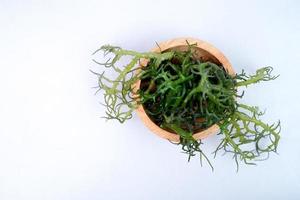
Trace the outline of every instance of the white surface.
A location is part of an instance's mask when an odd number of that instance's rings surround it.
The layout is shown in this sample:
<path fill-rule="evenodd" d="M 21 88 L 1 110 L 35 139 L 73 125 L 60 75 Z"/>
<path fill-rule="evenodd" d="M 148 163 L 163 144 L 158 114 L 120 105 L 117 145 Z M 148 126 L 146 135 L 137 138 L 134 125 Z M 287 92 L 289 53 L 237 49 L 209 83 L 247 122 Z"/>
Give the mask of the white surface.
<path fill-rule="evenodd" d="M 198 1 L 89 1 L 23 1 L 1 0 L 0 5 L 0 143 L 0 200 L 28 199 L 32 200 L 103 199 L 107 200 L 128 199 L 157 199 L 161 200 L 204 199 L 300 199 L 300 148 L 299 119 L 300 27 L 300 1 Z M 127 123 L 121 125 L 116 122 L 106 122 L 99 117 L 103 114 L 103 108 L 98 104 L 102 96 L 94 96 L 91 87 L 96 85 L 96 79 L 88 70 L 98 68 L 92 61 L 91 53 L 101 45 L 108 43 L 140 51 L 147 51 L 157 42 L 180 36 L 190 36 L 205 40 L 213 44 L 225 54 L 239 73 L 243 67 L 248 72 L 253 72 L 259 67 L 270 65 L 275 67 L 274 73 L 281 75 L 278 80 L 248 88 L 244 101 L 268 109 L 264 119 L 271 122 L 278 119 L 282 120 L 282 137 L 279 147 L 279 156 L 273 154 L 269 160 L 254 167 L 242 165 L 240 171 L 236 174 L 234 161 L 228 156 L 219 156 L 214 160 L 215 172 L 211 172 L 208 166 L 200 168 L 198 158 L 189 163 L 178 147 L 170 144 L 148 131 L 136 116 Z M 215 136 L 205 140 L 207 150 L 211 152 L 217 143 Z"/>

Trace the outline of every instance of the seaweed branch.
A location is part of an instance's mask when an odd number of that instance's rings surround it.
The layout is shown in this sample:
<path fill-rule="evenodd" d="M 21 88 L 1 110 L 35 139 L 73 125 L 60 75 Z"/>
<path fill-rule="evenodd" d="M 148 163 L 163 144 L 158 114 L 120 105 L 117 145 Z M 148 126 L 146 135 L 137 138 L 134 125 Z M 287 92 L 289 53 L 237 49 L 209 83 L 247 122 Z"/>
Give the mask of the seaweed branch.
<path fill-rule="evenodd" d="M 257 74 L 247 76 L 243 69 L 242 73 L 236 76 L 236 80 L 238 81 L 236 84 L 237 87 L 243 86 L 247 86 L 251 84 L 257 83 L 263 81 L 267 81 L 274 80 L 279 77 L 279 75 L 275 76 L 272 75 L 273 68 L 269 66 L 268 67 L 264 67 L 257 70 L 256 73 Z"/>
<path fill-rule="evenodd" d="M 180 144 L 183 151 L 183 153 L 187 154 L 188 156 L 188 162 L 190 161 L 191 157 L 195 156 L 197 152 L 199 153 L 200 157 L 200 163 L 202 167 L 203 158 L 205 159 L 213 171 L 214 169 L 209 159 L 199 146 L 202 144 L 201 140 L 197 141 L 193 136 L 193 133 L 191 132 L 186 131 L 174 124 L 163 124 L 162 126 L 163 128 L 167 128 L 174 131 L 178 134 L 180 135 L 180 142 L 177 144 Z"/>
<path fill-rule="evenodd" d="M 224 137 L 214 153 L 216 155 L 218 151 L 222 149 L 226 152 L 233 153 L 233 158 L 236 160 L 237 170 L 239 165 L 238 159 L 246 164 L 254 165 L 256 161 L 260 160 L 263 158 L 267 159 L 270 152 L 277 152 L 277 148 L 280 137 L 280 121 L 269 126 L 258 118 L 264 114 L 258 108 L 242 104 L 237 104 L 238 108 L 236 112 L 231 116 L 223 121 L 219 123 L 220 128 L 222 133 Z"/>
<path fill-rule="evenodd" d="M 139 66 L 137 66 L 138 61 L 142 58 L 149 59 L 154 59 L 157 66 L 161 62 L 172 57 L 173 53 L 171 52 L 161 54 L 153 53 L 141 53 L 133 51 L 124 50 L 119 47 L 107 45 L 104 45 L 93 53 L 93 55 L 97 53 L 102 51 L 104 56 L 106 56 L 109 54 L 113 54 L 113 59 L 109 58 L 106 62 L 102 63 L 94 60 L 97 64 L 101 65 L 107 68 L 111 68 L 119 75 L 113 80 L 112 80 L 105 76 L 105 70 L 101 73 L 92 72 L 98 76 L 98 85 L 99 89 L 104 91 L 104 104 L 103 104 L 106 108 L 106 116 L 103 118 L 110 119 L 115 119 L 122 123 L 128 119 L 132 118 L 132 114 L 133 110 L 137 107 L 137 102 L 135 97 L 134 99 L 134 91 L 133 84 L 140 78 L 140 73 L 138 72 Z M 117 66 L 117 62 L 124 56 L 132 56 L 132 60 L 126 65 L 122 67 Z"/>

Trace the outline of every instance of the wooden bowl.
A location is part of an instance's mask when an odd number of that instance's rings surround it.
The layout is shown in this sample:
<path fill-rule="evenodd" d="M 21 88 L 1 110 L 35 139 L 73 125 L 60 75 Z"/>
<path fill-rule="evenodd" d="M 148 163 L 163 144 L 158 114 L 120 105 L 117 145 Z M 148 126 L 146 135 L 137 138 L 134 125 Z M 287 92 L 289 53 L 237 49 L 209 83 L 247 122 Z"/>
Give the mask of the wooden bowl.
<path fill-rule="evenodd" d="M 236 75 L 230 63 L 226 57 L 216 48 L 210 44 L 204 41 L 192 38 L 177 38 L 173 39 L 159 43 L 157 47 L 154 48 L 150 51 L 155 52 L 162 52 L 170 50 L 175 50 L 186 51 L 188 46 L 187 43 L 192 44 L 196 44 L 195 51 L 195 57 L 201 59 L 205 61 L 210 61 L 219 65 L 222 65 L 229 74 L 233 76 Z M 136 110 L 138 115 L 147 127 L 153 132 L 159 136 L 174 142 L 179 142 L 180 136 L 177 134 L 168 131 L 161 128 L 152 121 L 146 113 L 142 105 L 140 105 Z M 209 136 L 218 132 L 219 130 L 219 126 L 215 124 L 206 129 L 199 132 L 193 134 L 193 136 L 196 140 L 203 139 Z M 142 66 L 147 66 L 147 59 L 140 62 Z M 140 87 L 140 79 L 135 86 L 138 90 Z"/>

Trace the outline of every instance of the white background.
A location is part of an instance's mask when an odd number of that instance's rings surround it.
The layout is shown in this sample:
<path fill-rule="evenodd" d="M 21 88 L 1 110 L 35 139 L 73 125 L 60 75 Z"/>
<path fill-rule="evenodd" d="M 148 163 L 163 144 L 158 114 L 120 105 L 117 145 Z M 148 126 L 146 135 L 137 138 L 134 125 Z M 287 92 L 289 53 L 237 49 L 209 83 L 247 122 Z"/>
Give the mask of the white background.
<path fill-rule="evenodd" d="M 133 1 L 26 1 L 0 0 L 0 200 L 26 199 L 33 200 L 103 199 L 107 200 L 130 199 L 134 200 L 147 199 L 172 200 L 195 199 L 300 199 L 300 135 L 299 131 L 300 43 L 300 1 L 295 0 L 271 1 L 176 1 Z M 180 153 L 180 149 L 150 132 L 136 116 L 124 125 L 114 121 L 107 122 L 99 117 L 103 115 L 103 109 L 100 105 L 101 95 L 95 96 L 92 87 L 97 84 L 96 77 L 90 73 L 89 69 L 99 70 L 99 66 L 93 64 L 91 53 L 102 45 L 107 43 L 139 51 L 147 51 L 160 41 L 183 36 L 189 36 L 205 40 L 213 44 L 227 56 L 238 73 L 244 68 L 248 72 L 253 73 L 257 68 L 269 65 L 274 66 L 274 74 L 280 74 L 280 78 L 274 81 L 249 87 L 243 101 L 267 110 L 264 120 L 271 122 L 281 119 L 282 125 L 282 138 L 279 145 L 279 155 L 272 154 L 268 161 L 261 162 L 256 166 L 241 165 L 240 171 L 236 174 L 234 161 L 228 156 L 218 156 L 213 162 L 215 169 L 213 173 L 207 165 L 201 168 L 197 158 L 188 163 L 184 154 Z M 220 139 L 214 135 L 206 140 L 205 151 L 211 152 Z"/>

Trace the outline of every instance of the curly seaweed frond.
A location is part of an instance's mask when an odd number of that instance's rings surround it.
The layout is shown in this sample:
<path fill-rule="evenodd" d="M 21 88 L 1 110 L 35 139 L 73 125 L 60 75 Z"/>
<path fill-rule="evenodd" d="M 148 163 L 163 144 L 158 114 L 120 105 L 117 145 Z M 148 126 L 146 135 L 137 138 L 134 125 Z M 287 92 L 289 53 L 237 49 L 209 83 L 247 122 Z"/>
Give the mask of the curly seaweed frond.
<path fill-rule="evenodd" d="M 93 55 L 97 53 L 102 51 L 104 56 L 113 55 L 109 58 L 103 63 L 94 60 L 94 62 L 107 68 L 112 68 L 117 74 L 117 78 L 111 79 L 105 76 L 105 71 L 98 73 L 92 72 L 98 76 L 98 85 L 99 89 L 104 91 L 104 104 L 106 108 L 106 116 L 103 118 L 110 119 L 115 119 L 122 123 L 127 120 L 131 118 L 133 110 L 137 107 L 137 101 L 135 101 L 136 97 L 134 95 L 134 89 L 132 86 L 138 81 L 140 76 L 139 68 L 140 66 L 138 64 L 141 58 L 148 59 L 154 59 L 157 66 L 163 61 L 172 57 L 173 53 L 171 52 L 159 54 L 150 52 L 148 53 L 141 53 L 133 51 L 128 50 L 124 50 L 119 47 L 107 45 L 104 45 L 93 53 Z M 124 56 L 131 56 L 132 58 L 130 62 L 126 65 L 122 67 L 117 66 L 118 62 Z"/>
<path fill-rule="evenodd" d="M 164 128 L 167 128 L 175 132 L 180 135 L 180 142 L 177 144 L 180 144 L 183 152 L 184 153 L 188 155 L 188 163 L 192 157 L 196 155 L 196 153 L 199 153 L 200 159 L 200 163 L 202 167 L 203 159 L 204 158 L 205 159 L 213 171 L 214 169 L 209 159 L 199 146 L 204 143 L 201 142 L 201 140 L 197 141 L 193 136 L 193 133 L 191 132 L 186 131 L 179 127 L 175 124 L 170 124 L 164 123 L 166 124 L 162 124 L 163 129 Z M 171 143 L 176 144 L 178 143 L 173 143 L 173 142 Z"/>
<path fill-rule="evenodd" d="M 235 77 L 237 81 L 236 85 L 237 87 L 244 86 L 248 86 L 248 85 L 257 83 L 263 81 L 268 81 L 273 80 L 279 77 L 279 75 L 275 76 L 272 75 L 273 68 L 269 66 L 268 67 L 264 67 L 257 70 L 256 73 L 257 74 L 251 75 L 249 76 L 245 74 L 244 69 L 241 74 L 240 74 Z"/>
<path fill-rule="evenodd" d="M 270 152 L 277 152 L 277 148 L 280 137 L 279 133 L 281 129 L 280 121 L 271 125 L 265 123 L 258 118 L 264 114 L 264 112 L 259 111 L 258 107 L 254 107 L 242 104 L 237 104 L 238 109 L 232 116 L 226 119 L 219 124 L 221 131 L 224 137 L 214 153 L 216 155 L 218 151 L 222 149 L 226 152 L 233 153 L 233 157 L 236 161 L 237 169 L 238 171 L 239 164 L 239 160 L 247 164 L 255 165 L 255 161 L 263 160 L 268 158 Z"/>

